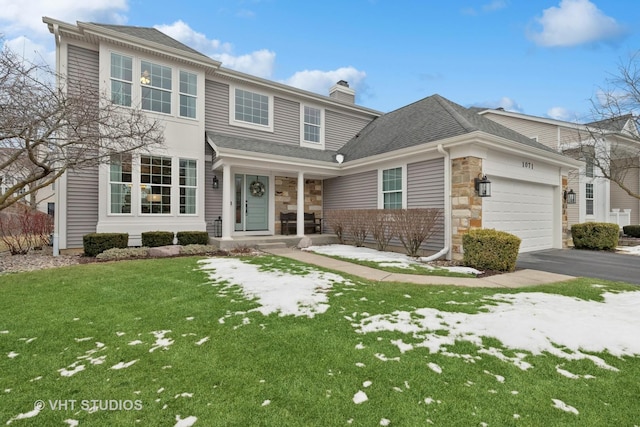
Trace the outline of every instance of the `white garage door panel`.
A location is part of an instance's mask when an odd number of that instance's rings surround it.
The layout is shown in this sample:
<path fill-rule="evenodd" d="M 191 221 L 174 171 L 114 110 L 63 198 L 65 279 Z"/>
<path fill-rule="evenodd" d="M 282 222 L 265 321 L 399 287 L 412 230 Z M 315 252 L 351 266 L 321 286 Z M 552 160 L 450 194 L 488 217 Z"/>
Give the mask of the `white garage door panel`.
<path fill-rule="evenodd" d="M 553 248 L 553 186 L 492 177 L 492 196 L 483 199 L 483 228 L 492 228 L 514 234 L 522 239 L 520 252 Z"/>

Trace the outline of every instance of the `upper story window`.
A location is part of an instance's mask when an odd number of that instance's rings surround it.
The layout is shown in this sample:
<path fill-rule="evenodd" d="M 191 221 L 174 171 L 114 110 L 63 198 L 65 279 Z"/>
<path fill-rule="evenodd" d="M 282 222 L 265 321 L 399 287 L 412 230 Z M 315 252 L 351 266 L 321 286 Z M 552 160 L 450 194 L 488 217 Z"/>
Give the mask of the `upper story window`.
<path fill-rule="evenodd" d="M 244 89 L 230 87 L 230 123 L 233 124 L 262 130 L 273 131 L 273 97 Z"/>
<path fill-rule="evenodd" d="M 142 92 L 142 109 L 162 113 L 171 114 L 172 69 L 168 67 L 146 61 L 141 61 L 141 74 L 140 81 Z"/>
<path fill-rule="evenodd" d="M 317 148 L 324 148 L 324 128 L 323 124 L 324 120 L 324 113 L 323 109 L 305 105 L 301 105 L 301 145 Z"/>
<path fill-rule="evenodd" d="M 197 83 L 197 76 L 198 75 L 181 70 L 179 74 L 180 81 L 179 88 L 180 96 L 179 94 L 180 102 L 180 117 L 196 118 Z"/>
<path fill-rule="evenodd" d="M 594 159 L 591 155 L 585 157 L 585 173 L 586 177 L 594 178 Z"/>
<path fill-rule="evenodd" d="M 403 209 L 403 168 L 401 167 L 390 169 L 382 170 L 382 209 Z"/>
<path fill-rule="evenodd" d="M 111 70 L 110 74 L 111 82 L 111 99 L 114 104 L 130 107 L 132 102 L 132 80 L 133 76 L 132 65 L 132 58 L 130 57 L 114 53 L 111 53 Z"/>

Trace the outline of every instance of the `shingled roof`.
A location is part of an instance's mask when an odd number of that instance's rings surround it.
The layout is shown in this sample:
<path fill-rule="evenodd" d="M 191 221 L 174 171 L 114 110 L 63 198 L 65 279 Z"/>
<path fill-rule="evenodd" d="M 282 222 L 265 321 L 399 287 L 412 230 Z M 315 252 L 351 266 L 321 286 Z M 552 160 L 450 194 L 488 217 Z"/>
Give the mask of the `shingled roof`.
<path fill-rule="evenodd" d="M 203 58 L 212 59 L 207 56 L 178 41 L 158 30 L 150 27 L 125 26 L 121 25 L 113 25 L 97 23 L 90 23 L 93 25 L 106 29 L 114 31 L 144 40 L 193 54 L 202 56 Z"/>
<path fill-rule="evenodd" d="M 435 94 L 377 118 L 369 124 L 355 137 L 339 150 L 349 161 L 390 152 L 419 145 L 438 141 L 479 131 L 520 143 L 527 146 L 550 152 L 556 152 L 540 143 L 478 114 L 477 112 L 450 101 L 442 96 Z"/>
<path fill-rule="evenodd" d="M 627 115 L 618 116 L 592 122 L 586 124 L 587 126 L 601 129 L 616 132 L 622 132 L 629 121 L 629 120 L 633 120 L 632 114 L 625 114 Z"/>

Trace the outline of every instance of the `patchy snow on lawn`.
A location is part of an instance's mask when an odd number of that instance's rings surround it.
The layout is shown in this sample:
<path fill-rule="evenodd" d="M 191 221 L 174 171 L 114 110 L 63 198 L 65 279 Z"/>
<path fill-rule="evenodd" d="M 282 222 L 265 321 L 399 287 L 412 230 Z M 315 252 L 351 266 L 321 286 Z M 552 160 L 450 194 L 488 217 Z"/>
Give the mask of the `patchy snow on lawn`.
<path fill-rule="evenodd" d="M 258 311 L 266 316 L 277 311 L 281 316 L 288 315 L 314 317 L 314 315 L 324 313 L 329 308 L 327 293 L 335 283 L 350 283 L 340 275 L 309 268 L 306 275 L 296 275 L 281 271 L 260 271 L 260 266 L 247 263 L 235 258 L 211 258 L 200 262 L 202 269 L 208 272 L 210 279 L 214 281 L 216 286 L 222 284 L 226 288 L 238 286 L 247 298 L 256 300 L 260 307 L 251 311 Z"/>
<path fill-rule="evenodd" d="M 603 294 L 604 301 L 589 301 L 560 295 L 539 293 L 498 294 L 486 299 L 489 303 L 481 308 L 481 312 L 474 314 L 442 311 L 430 308 L 419 308 L 412 312 L 402 311 L 368 317 L 353 325 L 358 333 L 376 333 L 382 331 L 395 331 L 410 335 L 415 339 L 414 348 L 425 347 L 432 353 L 449 354 L 446 347 L 454 345 L 456 341 L 466 341 L 477 345 L 480 353 L 492 355 L 506 362 L 510 362 L 524 370 L 532 366 L 524 360 L 528 354 L 520 352 L 509 358 L 500 349 L 483 347 L 482 337 L 491 337 L 499 340 L 507 349 L 520 350 L 539 355 L 545 352 L 569 360 L 588 359 L 602 369 L 619 370 L 591 353 L 607 352 L 615 357 L 640 356 L 640 342 L 637 327 L 640 322 L 640 291 L 628 292 Z M 407 350 L 406 343 L 401 346 L 394 340 L 401 353 Z M 435 332 L 448 330 L 448 336 Z"/>
<path fill-rule="evenodd" d="M 334 256 L 350 259 L 373 262 L 379 263 L 381 267 L 393 267 L 410 269 L 415 266 L 420 266 L 427 269 L 445 269 L 455 273 L 481 274 L 482 272 L 472 268 L 459 266 L 449 266 L 435 267 L 423 262 L 418 261 L 421 259 L 416 259 L 400 253 L 380 251 L 374 249 L 363 247 L 357 247 L 349 245 L 335 244 L 328 245 L 311 246 L 302 250 L 309 251 L 325 255 Z"/>

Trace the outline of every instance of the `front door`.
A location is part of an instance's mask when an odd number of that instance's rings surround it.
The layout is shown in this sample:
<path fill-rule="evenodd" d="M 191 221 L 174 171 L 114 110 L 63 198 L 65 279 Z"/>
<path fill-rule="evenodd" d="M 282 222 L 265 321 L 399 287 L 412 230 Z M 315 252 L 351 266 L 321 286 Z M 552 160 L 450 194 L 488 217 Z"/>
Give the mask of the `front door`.
<path fill-rule="evenodd" d="M 265 231 L 269 229 L 269 180 L 267 176 L 235 174 L 235 231 Z"/>

